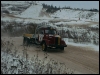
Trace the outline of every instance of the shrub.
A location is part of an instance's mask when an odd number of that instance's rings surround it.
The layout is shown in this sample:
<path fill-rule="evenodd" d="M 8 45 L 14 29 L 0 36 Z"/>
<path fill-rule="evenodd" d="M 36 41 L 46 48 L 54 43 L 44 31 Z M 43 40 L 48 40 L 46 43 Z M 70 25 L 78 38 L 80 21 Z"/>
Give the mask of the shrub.
<path fill-rule="evenodd" d="M 24 46 L 22 47 L 25 48 L 21 51 L 23 51 L 23 56 L 18 55 L 18 49 L 17 47 L 13 48 L 14 46 L 13 39 L 11 43 L 11 41 L 6 41 L 2 40 L 2 43 L 6 45 L 2 46 L 1 47 L 1 63 L 2 67 L 1 65 L 1 70 L 3 74 L 69 74 L 73 73 L 73 71 L 71 72 L 66 71 L 70 69 L 66 68 L 66 65 L 63 63 L 56 61 L 51 58 L 50 60 L 48 57 L 48 55 L 45 51 L 44 56 L 44 57 L 41 61 L 39 58 L 38 52 L 37 50 L 37 54 L 32 57 L 30 61 L 29 58 L 28 60 L 29 56 L 27 53 L 28 47 Z M 11 51 L 14 49 L 14 52 Z M 46 62 L 47 61 L 49 62 Z"/>

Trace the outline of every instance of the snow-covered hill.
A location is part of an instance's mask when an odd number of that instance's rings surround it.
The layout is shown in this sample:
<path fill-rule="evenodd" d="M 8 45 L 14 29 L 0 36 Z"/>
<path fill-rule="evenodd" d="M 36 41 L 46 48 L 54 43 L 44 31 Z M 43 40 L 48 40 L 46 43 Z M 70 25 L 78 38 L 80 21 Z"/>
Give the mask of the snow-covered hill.
<path fill-rule="evenodd" d="M 12 5 L 13 4 L 18 5 L 22 4 L 20 5 L 27 3 L 24 1 L 1 1 L 2 4 L 8 4 Z"/>
<path fill-rule="evenodd" d="M 31 3 L 31 4 L 27 2 L 23 1 L 25 2 L 21 1 L 20 3 L 23 3 L 20 5 L 19 6 L 19 1 L 2 1 L 1 9 L 2 7 L 1 16 L 1 21 L 10 21 L 14 22 L 12 21 L 21 22 L 24 24 L 30 23 L 42 23 L 46 22 L 47 24 L 51 24 L 53 26 L 59 27 L 58 28 L 60 31 L 63 27 L 63 29 L 65 32 L 68 31 L 68 27 L 69 29 L 68 25 L 73 26 L 78 26 L 76 25 L 80 26 L 78 25 L 85 27 L 83 26 L 88 27 L 92 27 L 90 26 L 94 27 L 93 26 L 95 27 L 96 26 L 98 30 L 99 28 L 99 12 L 85 11 L 81 10 L 65 9 L 61 9 L 51 14 L 46 12 L 46 10 L 47 9 L 43 8 L 42 4 L 38 3 Z M 7 13 L 5 13 L 9 10 L 9 12 L 14 11 L 12 12 L 17 14 Z M 11 4 L 16 4 L 15 6 Z M 14 7 L 13 10 L 12 9 L 11 11 L 12 7 Z M 10 5 L 5 5 L 5 4 L 9 4 Z M 19 12 L 20 11 L 20 13 L 15 13 L 18 12 Z M 58 26 L 59 24 L 60 26 L 60 27 Z M 19 9 L 20 9 L 22 10 L 18 10 Z M 3 11 L 6 10 L 5 12 Z M 73 30 L 72 27 L 71 29 Z M 24 7 L 24 11 L 23 9 Z"/>
<path fill-rule="evenodd" d="M 41 12 L 43 7 L 41 6 L 43 5 L 33 5 L 33 4 L 18 16 L 21 16 L 19 17 L 28 18 L 35 18 L 39 17 L 40 12 Z"/>
<path fill-rule="evenodd" d="M 61 9 L 51 14 L 50 14 L 45 11 L 47 10 L 43 8 L 42 4 L 38 3 L 35 4 L 34 2 L 32 5 L 32 2 L 26 1 L 15 1 L 17 2 L 13 1 L 3 1 L 0 3 L 5 4 L 10 4 L 8 5 L 2 5 L 1 9 L 2 8 L 1 14 L 3 10 L 7 10 L 7 11 L 11 13 L 9 14 L 14 14 L 15 12 L 16 17 L 27 18 L 31 18 L 35 19 L 33 18 L 38 19 L 36 18 L 41 19 L 45 19 L 43 18 L 48 19 L 54 18 L 63 19 L 73 20 L 77 20 L 81 19 L 79 20 L 94 21 L 99 22 L 99 12 L 86 11 L 80 10 L 66 9 Z M 12 5 L 16 5 L 17 6 L 12 6 Z M 23 7 L 27 6 L 26 7 L 26 8 Z M 12 9 L 14 10 L 11 10 Z"/>
<path fill-rule="evenodd" d="M 92 20 L 95 21 L 99 21 L 99 12 L 83 11 L 75 10 L 67 9 L 61 9 L 59 10 L 50 16 L 55 17 L 57 17 L 65 19 L 78 20 L 80 17 L 80 21 L 82 19 Z"/>
<path fill-rule="evenodd" d="M 46 14 L 46 13 L 43 9 L 43 6 L 41 5 L 33 5 L 32 3 L 32 5 L 19 15 L 17 16 L 24 18 L 34 18 L 35 19 L 41 17 L 39 18 L 43 17 L 47 17 L 48 16 L 48 17 L 50 16 Z M 44 13 L 45 13 L 45 14 L 44 14 Z"/>

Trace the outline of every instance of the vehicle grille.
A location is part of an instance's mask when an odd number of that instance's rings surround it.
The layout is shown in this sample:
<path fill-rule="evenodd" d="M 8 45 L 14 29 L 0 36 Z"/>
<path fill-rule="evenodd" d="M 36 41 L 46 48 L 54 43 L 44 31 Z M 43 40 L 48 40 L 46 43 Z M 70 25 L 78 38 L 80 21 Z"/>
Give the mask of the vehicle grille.
<path fill-rule="evenodd" d="M 60 45 L 60 37 L 55 37 L 55 45 Z"/>

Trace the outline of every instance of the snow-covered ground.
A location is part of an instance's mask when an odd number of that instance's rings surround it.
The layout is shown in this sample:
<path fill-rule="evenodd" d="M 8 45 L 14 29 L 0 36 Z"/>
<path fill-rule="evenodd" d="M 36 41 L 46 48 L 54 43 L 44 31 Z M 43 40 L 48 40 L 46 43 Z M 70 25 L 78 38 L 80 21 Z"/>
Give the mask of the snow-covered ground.
<path fill-rule="evenodd" d="M 40 13 L 43 7 L 41 6 L 43 5 L 32 5 L 23 12 L 19 15 L 18 16 L 25 18 L 35 18 L 39 17 L 39 13 Z"/>
<path fill-rule="evenodd" d="M 1 1 L 2 4 L 12 4 L 10 5 L 15 4 L 19 5 L 20 3 L 20 5 L 25 4 L 25 1 Z"/>
<path fill-rule="evenodd" d="M 44 54 L 44 55 L 43 59 L 40 59 L 40 55 L 39 57 L 38 53 L 35 55 L 33 55 L 33 53 L 31 58 L 29 58 L 30 53 L 29 55 L 27 51 L 26 53 L 26 49 L 23 50 L 23 54 L 21 53 L 22 55 L 19 54 L 20 49 L 19 51 L 18 48 L 18 47 L 14 49 L 13 48 L 15 46 L 11 45 L 13 46 L 8 45 L 6 46 L 5 44 L 5 46 L 1 48 L 1 70 L 3 73 L 4 74 L 55 74 L 62 73 L 60 74 L 65 73 L 67 73 L 65 65 L 66 64 L 62 65 L 61 66 L 60 62 L 57 62 L 53 60 L 49 59 L 47 59 L 47 54 Z M 70 75 L 71 70 L 67 68 L 67 70 L 69 70 L 68 74 L 69 73 Z M 59 72 L 59 69 L 63 70 Z M 17 38 L 19 38 L 18 36 Z M 14 50 L 14 53 L 13 51 Z M 58 64 L 55 64 L 56 63 Z"/>
<path fill-rule="evenodd" d="M 99 45 L 95 45 L 91 43 L 84 44 L 80 43 L 76 43 L 70 42 L 69 43 L 68 38 L 63 38 L 63 39 L 66 43 L 67 45 L 71 45 L 81 47 L 85 47 L 89 48 L 88 47 L 93 49 L 91 50 L 99 51 Z"/>
<path fill-rule="evenodd" d="M 87 20 L 85 19 L 90 20 L 99 21 L 99 16 L 98 18 L 99 14 L 97 11 L 97 13 L 89 11 L 78 11 L 67 9 L 61 9 L 63 10 L 59 10 L 52 15 L 53 17 L 57 17 L 65 19 L 69 19 L 73 20 L 71 19 L 75 20 L 79 20 L 80 17 L 80 20 L 83 19 Z M 90 15 L 92 16 L 89 16 Z"/>
<path fill-rule="evenodd" d="M 33 4 L 23 12 L 20 14 L 14 16 L 24 18 L 37 19 L 49 19 L 50 18 L 49 14 L 47 14 L 43 8 L 44 7 L 40 4 L 36 5 L 33 5 Z"/>
<path fill-rule="evenodd" d="M 91 22 L 87 22 L 83 20 L 77 20 L 79 21 L 75 21 L 63 22 L 58 22 L 54 24 L 59 25 L 61 24 L 64 25 L 83 25 L 84 24 L 85 25 L 90 23 Z M 66 19 L 66 21 L 67 21 L 67 20 Z"/>
<path fill-rule="evenodd" d="M 99 22 L 99 12 L 84 11 L 75 10 L 67 9 L 61 9 L 57 11 L 53 14 L 50 14 L 46 13 L 46 9 L 43 9 L 43 8 L 42 4 L 39 4 L 35 5 L 31 4 L 26 10 L 22 11 L 20 12 L 22 13 L 16 13 L 19 12 L 18 10 L 17 12 L 13 11 L 12 12 L 16 12 L 14 13 L 18 14 L 14 16 L 19 17 L 23 19 L 25 18 L 26 19 L 26 18 L 29 19 L 29 20 L 24 20 L 28 22 L 31 18 L 33 21 L 34 22 L 35 21 L 37 24 L 38 20 L 37 21 L 37 23 L 36 20 L 33 20 L 34 19 L 48 19 L 46 20 L 57 19 L 61 21 L 58 22 L 61 22 L 66 23 L 67 20 L 68 21 L 70 22 L 67 22 L 67 24 L 71 25 L 74 24 L 81 24 L 79 23 L 84 24 L 82 23 L 87 24 L 89 23 L 85 21 L 94 21 Z M 21 1 L 22 2 L 16 1 L 18 2 L 12 1 L 2 1 L 2 4 L 23 4 L 20 6 L 24 5 L 23 6 L 27 5 L 24 3 L 28 3 L 24 1 L 25 2 Z M 11 5 L 7 6 L 3 7 L 7 9 L 7 7 L 9 8 L 13 6 Z M 60 19 L 64 19 L 66 20 L 62 21 Z M 10 12 L 12 11 L 10 10 L 8 8 L 9 12 Z M 5 17 L 0 17 L 3 18 L 7 18 Z M 54 18 L 54 17 L 58 17 L 59 18 Z M 16 20 L 19 18 L 15 19 Z M 13 17 L 12 19 L 14 19 Z M 79 19 L 80 17 L 80 21 Z M 56 20 L 52 20 L 54 21 Z M 32 22 L 31 20 L 30 22 Z"/>

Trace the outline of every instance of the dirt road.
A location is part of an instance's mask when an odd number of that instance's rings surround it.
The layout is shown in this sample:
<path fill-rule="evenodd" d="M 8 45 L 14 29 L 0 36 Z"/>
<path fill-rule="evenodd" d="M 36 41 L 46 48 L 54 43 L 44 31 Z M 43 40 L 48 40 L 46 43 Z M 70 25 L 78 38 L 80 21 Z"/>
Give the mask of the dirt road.
<path fill-rule="evenodd" d="M 53 50 L 49 49 L 47 53 L 48 54 L 48 58 L 51 58 L 58 61 L 63 62 L 65 63 L 67 67 L 74 71 L 75 74 L 79 73 L 80 74 L 99 74 L 99 52 L 91 49 L 92 48 L 78 47 L 70 45 L 67 45 L 69 46 L 65 48 L 64 52 L 62 52 L 58 50 Z M 14 46 L 18 48 L 18 51 L 20 55 L 22 55 L 23 45 L 22 47 L 22 42 L 23 38 L 21 37 L 10 37 L 12 38 L 8 37 L 1 37 L 1 38 L 6 40 L 6 41 L 10 40 L 11 42 L 13 39 L 14 43 Z M 33 45 L 33 46 L 28 47 L 27 53 L 28 52 L 30 58 L 34 56 L 33 55 L 37 53 L 38 52 L 40 58 L 42 59 L 44 57 L 44 53 L 46 52 L 42 51 L 40 46 Z"/>

